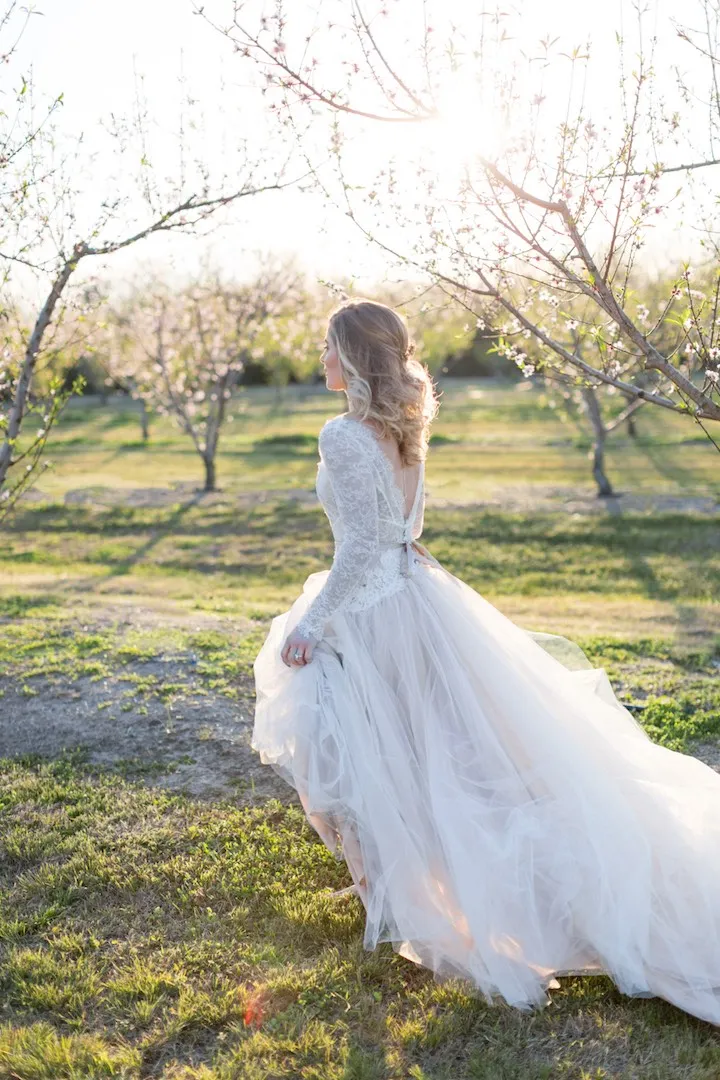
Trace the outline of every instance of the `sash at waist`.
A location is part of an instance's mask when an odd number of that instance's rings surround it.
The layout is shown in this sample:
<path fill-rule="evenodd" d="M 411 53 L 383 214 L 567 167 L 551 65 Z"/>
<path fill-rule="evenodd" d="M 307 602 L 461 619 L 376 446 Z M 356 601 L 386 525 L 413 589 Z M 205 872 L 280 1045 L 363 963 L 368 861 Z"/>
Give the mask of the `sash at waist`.
<path fill-rule="evenodd" d="M 379 547 L 381 551 L 399 547 L 405 548 L 407 555 L 406 567 L 402 573 L 409 575 L 416 572 L 418 564 L 422 561 L 418 556 L 418 552 L 425 556 L 429 562 L 435 565 L 440 565 L 424 545 L 420 544 L 418 540 L 414 539 L 408 539 L 400 541 L 379 541 Z"/>

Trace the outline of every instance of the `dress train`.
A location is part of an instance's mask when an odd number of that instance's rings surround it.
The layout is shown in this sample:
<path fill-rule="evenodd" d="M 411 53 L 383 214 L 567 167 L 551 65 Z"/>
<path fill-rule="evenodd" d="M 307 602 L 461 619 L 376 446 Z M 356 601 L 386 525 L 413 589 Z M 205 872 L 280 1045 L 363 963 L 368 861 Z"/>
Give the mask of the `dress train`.
<path fill-rule="evenodd" d="M 299 794 L 308 818 L 330 850 L 345 858 L 356 885 L 364 876 L 365 948 L 387 940 L 402 955 L 433 970 L 437 976 L 469 978 L 490 1000 L 497 994 L 519 1009 L 545 1004 L 559 974 L 606 972 L 626 995 L 660 996 L 715 1024 L 720 1018 L 720 776 L 698 760 L 654 744 L 616 696 L 606 676 L 568 638 L 525 631 L 433 559 L 424 559 L 405 589 L 362 611 L 338 612 L 308 666 L 290 669 L 279 659 L 283 641 L 322 586 L 328 571 L 311 574 L 292 608 L 276 618 L 255 663 L 257 708 L 253 747 Z"/>

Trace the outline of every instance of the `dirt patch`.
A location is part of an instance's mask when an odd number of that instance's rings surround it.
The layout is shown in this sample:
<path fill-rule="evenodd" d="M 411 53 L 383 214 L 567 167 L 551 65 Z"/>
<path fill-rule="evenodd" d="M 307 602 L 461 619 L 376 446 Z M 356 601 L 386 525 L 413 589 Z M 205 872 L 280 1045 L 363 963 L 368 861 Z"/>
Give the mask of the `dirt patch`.
<path fill-rule="evenodd" d="M 254 712 L 254 686 L 250 676 L 242 682 L 238 701 L 219 694 L 184 694 L 180 700 L 166 702 L 154 697 L 128 696 L 128 682 L 119 675 L 96 680 L 81 678 L 74 680 L 34 678 L 22 683 L 7 677 L 0 678 L 0 747 L 3 758 L 34 754 L 53 760 L 71 752 L 80 751 L 86 763 L 121 773 L 151 786 L 212 800 L 228 798 L 240 806 L 259 805 L 274 797 L 287 804 L 298 802 L 296 794 L 270 767 L 262 764 L 250 745 Z M 131 664 L 128 669 L 141 676 L 155 676 L 162 682 L 175 683 L 187 680 L 187 668 L 176 660 L 156 659 Z M 695 755 L 720 773 L 720 748 L 714 742 L 696 746 Z"/>
<path fill-rule="evenodd" d="M 635 513 L 694 513 L 711 516 L 720 516 L 720 500 L 712 495 L 700 496 L 622 492 L 612 497 L 600 498 L 591 492 L 578 492 L 578 488 L 534 484 L 497 487 L 481 500 L 459 501 L 435 497 L 429 490 L 426 497 L 426 508 L 467 509 L 491 508 L 499 511 L 518 512 L 562 512 L 584 515 Z M 230 501 L 238 507 L 251 508 L 262 503 L 287 500 L 310 505 L 318 502 L 314 489 L 287 488 L 269 489 L 247 492 L 204 492 L 191 482 L 180 482 L 170 487 L 118 488 L 98 486 L 69 490 L 63 498 L 66 505 L 109 507 L 119 506 L 157 508 L 174 505 L 179 502 L 202 501 L 203 507 Z M 27 502 L 38 503 L 47 501 L 49 497 L 39 489 L 33 488 L 23 497 Z"/>
<path fill-rule="evenodd" d="M 315 490 L 294 488 L 284 489 L 265 489 L 247 492 L 228 492 L 221 489 L 213 492 L 205 492 L 192 482 L 179 482 L 168 487 L 127 488 L 109 487 L 97 485 L 67 491 L 63 497 L 63 504 L 71 506 L 158 508 L 174 505 L 179 502 L 201 502 L 204 507 L 229 501 L 240 507 L 250 507 L 269 501 L 289 500 L 304 503 L 318 502 Z M 53 500 L 47 493 L 38 488 L 32 488 L 22 496 L 22 500 L 31 503 L 40 503 Z"/>
<path fill-rule="evenodd" d="M 130 778 L 142 779 L 144 783 L 201 798 L 231 798 L 239 805 L 257 805 L 274 796 L 286 803 L 297 801 L 294 791 L 267 766 L 263 766 L 250 745 L 253 721 L 254 691 L 251 679 L 247 679 L 238 702 L 218 694 L 186 695 L 172 704 L 151 696 L 140 698 L 127 697 L 129 683 L 119 678 L 56 680 L 35 677 L 22 684 L 8 677 L 0 678 L 0 753 L 10 758 L 31 753 L 53 760 L 66 753 L 80 750 L 89 764 L 122 772 Z M 166 682 L 180 682 L 186 674 L 178 663 L 156 660 L 133 664 L 130 669 L 142 676 L 153 675 Z"/>
<path fill-rule="evenodd" d="M 524 513 L 539 512 L 563 512 L 576 515 L 621 515 L 628 512 L 647 514 L 660 513 L 689 513 L 705 515 L 712 517 L 720 516 L 720 501 L 712 496 L 686 496 L 651 493 L 646 494 L 622 493 L 612 497 L 599 497 L 591 493 L 578 493 L 577 488 L 565 488 L 536 485 L 494 489 L 484 500 L 473 504 L 448 502 L 428 496 L 426 505 L 454 509 L 489 508 L 500 511 Z"/>
<path fill-rule="evenodd" d="M 711 742 L 695 744 L 693 754 L 698 758 L 717 772 L 720 773 L 720 744 Z"/>

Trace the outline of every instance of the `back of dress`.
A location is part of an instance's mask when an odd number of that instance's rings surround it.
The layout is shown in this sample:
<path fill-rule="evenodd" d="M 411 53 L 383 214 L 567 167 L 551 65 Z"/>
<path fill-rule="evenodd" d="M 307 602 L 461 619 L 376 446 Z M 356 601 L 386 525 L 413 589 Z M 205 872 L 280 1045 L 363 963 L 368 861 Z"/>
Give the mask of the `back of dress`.
<path fill-rule="evenodd" d="M 369 427 L 346 413 L 326 421 L 319 435 L 320 458 L 316 484 L 316 491 L 330 522 L 335 542 L 335 556 L 326 583 L 296 627 L 305 636 L 320 640 L 324 625 L 334 611 L 364 609 L 403 587 L 414 566 L 413 540 L 421 535 L 424 521 L 424 462 L 420 462 L 414 499 L 409 514 L 405 514 L 404 495 L 398 486 L 392 464 Z"/>

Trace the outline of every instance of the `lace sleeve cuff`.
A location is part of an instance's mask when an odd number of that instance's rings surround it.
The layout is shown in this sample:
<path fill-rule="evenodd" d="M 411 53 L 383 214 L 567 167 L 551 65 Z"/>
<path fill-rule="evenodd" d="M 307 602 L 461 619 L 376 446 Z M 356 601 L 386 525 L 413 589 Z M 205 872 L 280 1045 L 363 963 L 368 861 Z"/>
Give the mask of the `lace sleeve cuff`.
<path fill-rule="evenodd" d="M 296 626 L 295 631 L 304 637 L 311 640 L 312 644 L 316 644 L 323 637 L 324 625 L 327 619 L 323 618 L 312 619 L 307 617 L 302 617 Z"/>

